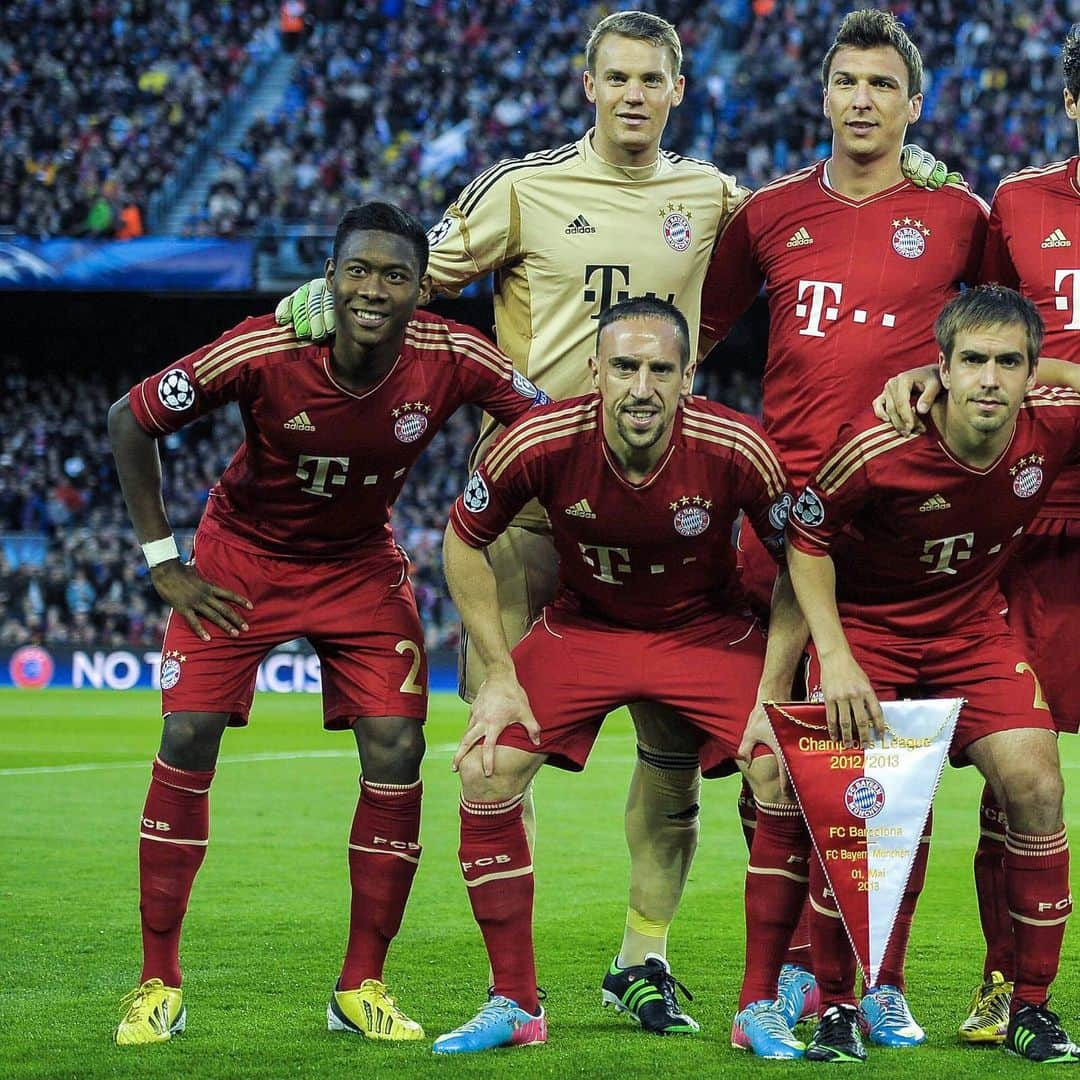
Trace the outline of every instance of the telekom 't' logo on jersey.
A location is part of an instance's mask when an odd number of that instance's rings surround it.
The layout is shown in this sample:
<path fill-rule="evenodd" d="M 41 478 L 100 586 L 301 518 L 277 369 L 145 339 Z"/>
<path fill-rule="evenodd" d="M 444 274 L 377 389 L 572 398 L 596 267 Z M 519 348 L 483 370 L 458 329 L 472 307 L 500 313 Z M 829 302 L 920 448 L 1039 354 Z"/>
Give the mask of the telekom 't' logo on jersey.
<path fill-rule="evenodd" d="M 333 493 L 328 489 L 328 485 L 340 486 L 345 484 L 349 466 L 349 457 L 323 457 L 311 455 L 299 455 L 298 460 L 297 477 L 308 484 L 300 489 L 305 493 L 325 498 L 331 498 Z"/>
<path fill-rule="evenodd" d="M 843 283 L 808 280 L 800 280 L 798 284 L 798 302 L 795 307 L 796 318 L 807 320 L 807 324 L 798 332 L 802 336 L 825 337 L 824 324 L 839 320 Z M 873 321 L 885 328 L 895 327 L 896 317 L 894 313 L 884 312 L 879 315 L 875 312 Z M 871 313 L 864 309 L 854 308 L 850 314 L 851 321 L 858 324 L 864 324 L 870 321 Z"/>
<path fill-rule="evenodd" d="M 584 563 L 596 571 L 591 577 L 608 584 L 623 585 L 616 574 L 631 574 L 630 555 L 629 549 L 579 543 L 579 547 Z M 589 552 L 596 553 L 594 558 Z"/>
<path fill-rule="evenodd" d="M 928 540 L 924 541 L 924 553 L 919 559 L 930 566 L 926 574 L 937 574 L 956 575 L 958 570 L 952 563 L 971 559 L 974 542 L 974 532 L 954 536 Z"/>
<path fill-rule="evenodd" d="M 591 319 L 598 319 L 607 308 L 630 299 L 635 294 L 630 287 L 631 266 L 627 265 L 605 264 L 587 264 L 584 271 L 584 284 L 583 301 L 588 304 L 599 304 Z M 656 298 L 658 293 L 637 289 L 637 294 Z M 675 303 L 675 293 L 669 293 L 666 298 L 669 303 Z"/>
<path fill-rule="evenodd" d="M 1054 290 L 1057 294 L 1055 298 L 1055 306 L 1057 310 L 1068 313 L 1069 320 L 1062 329 L 1080 329 L 1080 269 L 1060 269 L 1055 272 Z M 1062 287 L 1068 282 L 1067 291 L 1062 292 Z"/>

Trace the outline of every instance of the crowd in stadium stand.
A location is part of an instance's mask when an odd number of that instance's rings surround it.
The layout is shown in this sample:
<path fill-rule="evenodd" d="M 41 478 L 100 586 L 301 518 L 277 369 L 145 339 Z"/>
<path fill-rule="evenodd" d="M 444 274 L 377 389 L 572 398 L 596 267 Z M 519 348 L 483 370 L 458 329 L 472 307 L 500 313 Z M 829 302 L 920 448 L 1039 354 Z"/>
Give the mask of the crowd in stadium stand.
<path fill-rule="evenodd" d="M 426 223 L 435 223 L 448 203 L 472 177 L 496 161 L 578 139 L 591 122 L 582 88 L 583 44 L 603 9 L 591 0 L 562 0 L 546 3 L 455 3 L 448 0 L 375 4 L 365 0 L 343 0 L 339 18 L 316 20 L 302 49 L 299 67 L 281 108 L 251 125 L 238 152 L 224 158 L 203 213 L 190 224 L 190 231 L 223 235 L 265 231 L 290 222 L 330 231 L 346 207 L 374 196 L 404 205 Z M 662 4 L 664 16 L 677 21 L 689 65 L 706 28 L 725 14 L 730 19 L 744 3 Z M 673 114 L 665 144 L 685 152 L 692 141 L 696 120 L 693 107 Z M 697 104 L 706 105 L 703 87 Z"/>
<path fill-rule="evenodd" d="M 86 377 L 55 380 L 33 375 L 27 365 L 5 357 L 2 378 L 4 440 L 0 452 L 0 534 L 10 530 L 41 538 L 39 546 L 24 542 L 17 564 L 0 549 L 0 646 L 43 641 L 56 645 L 154 646 L 160 644 L 164 613 L 140 561 L 116 479 L 104 424 L 108 406 L 131 382 L 122 378 L 114 382 Z M 198 520 L 210 484 L 239 441 L 240 434 L 230 413 L 204 422 L 163 443 L 165 489 L 172 519 L 179 529 L 191 528 Z"/>
<path fill-rule="evenodd" d="M 144 231 L 143 214 L 149 198 L 206 130 L 209 120 L 236 89 L 252 49 L 264 48 L 274 5 L 250 0 L 190 0 L 175 4 L 156 4 L 146 0 L 125 0 L 121 3 L 93 3 L 80 0 L 7 0 L 0 8 L 0 228 L 35 236 L 131 237 Z"/>
<path fill-rule="evenodd" d="M 0 648 L 32 643 L 154 648 L 160 645 L 165 611 L 152 587 L 131 530 L 116 479 L 104 423 L 109 403 L 128 389 L 132 380 L 122 376 L 111 381 L 87 377 L 58 381 L 33 374 L 27 364 L 5 356 L 0 375 L 0 428 L 5 432 L 0 448 L 0 540 L 6 532 L 41 538 L 39 546 L 22 545 L 33 557 L 13 563 L 0 543 Z M 467 476 L 467 457 L 476 432 L 475 418 L 464 410 L 454 416 L 420 459 L 395 507 L 393 521 L 397 542 L 410 553 L 410 573 L 430 648 L 457 646 L 458 620 L 442 576 L 441 547 L 447 512 Z M 237 411 L 222 410 L 161 441 L 163 485 L 171 522 L 181 538 L 188 538 L 200 518 L 208 491 L 244 437 Z M 758 411 L 757 381 L 742 373 L 708 372 L 697 388 L 744 410 Z"/>
<path fill-rule="evenodd" d="M 406 205 L 425 222 L 432 222 L 470 179 L 493 162 L 576 139 L 591 121 L 580 87 L 581 45 L 597 7 L 567 0 L 549 10 L 541 5 L 424 5 L 425 16 L 390 24 L 374 6 L 352 0 L 342 22 L 317 25 L 283 108 L 250 127 L 240 152 L 222 163 L 221 179 L 193 230 L 212 233 L 258 232 L 282 223 L 329 229 L 345 206 L 378 193 Z M 1068 156 L 1076 149 L 1072 127 L 1062 117 L 1057 57 L 1070 20 L 1064 3 L 959 0 L 908 0 L 888 5 L 904 20 L 923 54 L 926 70 L 924 115 L 912 136 L 966 174 L 973 187 L 988 198 L 1001 177 L 1020 167 Z M 789 3 L 665 5 L 663 13 L 678 24 L 687 54 L 688 92 L 683 106 L 672 114 L 664 145 L 679 152 L 708 157 L 752 188 L 828 154 L 828 128 L 821 114 L 820 63 L 839 21 L 839 7 L 833 0 L 795 0 Z M 733 74 L 701 70 L 702 51 L 715 61 L 716 38 L 704 50 L 705 28 L 720 22 L 728 31 L 720 46 L 739 46 Z M 445 61 L 457 48 L 470 52 L 469 78 L 463 86 L 458 66 Z"/>
<path fill-rule="evenodd" d="M 494 0 L 324 0 L 309 5 L 311 30 L 299 45 L 297 72 L 280 108 L 251 124 L 237 153 L 222 156 L 205 207 L 187 224 L 190 232 L 224 235 L 265 232 L 286 224 L 329 230 L 347 205 L 375 195 L 399 202 L 430 223 L 473 175 L 497 160 L 576 139 L 590 121 L 581 88 L 582 42 L 604 8 L 587 0 L 510 4 Z M 143 0 L 83 5 L 71 0 L 14 0 L 0 10 L 0 227 L 31 235 L 140 235 L 146 204 L 236 87 L 253 51 L 264 50 L 277 30 L 270 0 L 195 1 L 162 7 Z M 711 157 L 752 188 L 826 154 L 828 129 L 821 117 L 819 63 L 840 16 L 833 0 L 792 0 L 782 3 L 713 0 L 662 5 L 683 36 L 689 82 L 687 100 L 673 113 L 664 144 L 679 152 Z M 1070 20 L 1070 4 L 1036 1 L 906 0 L 888 5 L 905 21 L 922 52 L 926 68 L 924 117 L 912 134 L 966 174 L 975 188 L 988 197 L 1001 175 L 1025 165 L 1068 156 L 1075 149 L 1071 126 L 1062 119 L 1057 55 Z"/>

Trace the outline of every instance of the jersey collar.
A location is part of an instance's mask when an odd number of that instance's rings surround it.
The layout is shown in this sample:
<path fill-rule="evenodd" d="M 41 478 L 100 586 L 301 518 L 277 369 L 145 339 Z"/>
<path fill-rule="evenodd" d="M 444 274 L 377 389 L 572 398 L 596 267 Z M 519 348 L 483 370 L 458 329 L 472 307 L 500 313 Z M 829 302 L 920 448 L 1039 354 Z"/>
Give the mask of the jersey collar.
<path fill-rule="evenodd" d="M 322 359 L 324 372 L 330 384 L 339 392 L 347 396 L 357 399 L 363 399 L 369 397 L 383 387 L 392 376 L 401 368 L 403 359 L 403 351 L 399 353 L 393 365 L 379 381 L 362 390 L 352 389 L 339 382 L 333 375 L 331 364 L 332 344 L 327 346 L 323 352 Z"/>
<path fill-rule="evenodd" d="M 1067 183 L 1072 194 L 1080 197 L 1080 156 L 1073 156 L 1069 161 L 1068 167 L 1066 171 L 1067 177 Z"/>
<path fill-rule="evenodd" d="M 1010 450 L 1016 438 L 1019 427 L 1020 419 L 1018 415 L 1011 435 L 1007 443 L 998 456 L 992 463 L 985 467 L 980 469 L 965 462 L 954 454 L 948 446 L 943 433 L 929 413 L 923 418 L 928 430 L 946 457 L 956 465 L 965 471 L 978 476 L 985 476 L 993 472 L 1002 462 Z"/>
<path fill-rule="evenodd" d="M 817 175 L 820 188 L 829 197 L 845 205 L 856 207 L 867 205 L 877 200 L 888 197 L 911 186 L 907 179 L 903 178 L 897 183 L 889 187 L 871 194 L 862 199 L 856 200 L 842 194 L 833 187 L 829 179 L 828 172 L 829 159 L 820 161 L 817 167 Z"/>
<path fill-rule="evenodd" d="M 610 179 L 640 181 L 649 180 L 658 175 L 662 164 L 662 155 L 659 151 L 656 159 L 646 166 L 634 167 L 614 165 L 602 158 L 592 145 L 592 136 L 595 128 L 590 128 L 578 144 L 584 158 L 592 171 Z"/>

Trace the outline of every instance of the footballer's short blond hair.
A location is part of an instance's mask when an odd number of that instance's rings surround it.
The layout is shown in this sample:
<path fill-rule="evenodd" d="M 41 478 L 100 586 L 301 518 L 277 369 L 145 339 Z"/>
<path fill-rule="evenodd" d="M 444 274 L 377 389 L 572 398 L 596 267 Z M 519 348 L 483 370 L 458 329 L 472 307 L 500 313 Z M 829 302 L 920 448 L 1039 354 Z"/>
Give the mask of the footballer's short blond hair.
<path fill-rule="evenodd" d="M 586 68 L 595 75 L 596 54 L 600 43 L 604 37 L 612 34 L 643 41 L 668 50 L 673 62 L 672 78 L 677 78 L 680 74 L 682 59 L 682 46 L 674 24 L 654 14 L 641 11 L 623 11 L 609 14 L 593 28 L 586 45 Z"/>

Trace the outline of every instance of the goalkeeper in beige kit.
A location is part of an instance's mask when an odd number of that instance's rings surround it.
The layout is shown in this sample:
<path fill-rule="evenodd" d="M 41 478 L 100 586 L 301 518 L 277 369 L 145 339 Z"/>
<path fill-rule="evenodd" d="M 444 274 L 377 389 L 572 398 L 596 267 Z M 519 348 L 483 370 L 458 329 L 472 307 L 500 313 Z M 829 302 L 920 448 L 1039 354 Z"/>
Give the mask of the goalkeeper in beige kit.
<path fill-rule="evenodd" d="M 470 183 L 430 233 L 430 273 L 437 287 L 449 294 L 494 271 L 496 337 L 521 376 L 557 400 L 590 391 L 588 362 L 601 310 L 635 295 L 652 294 L 678 305 L 696 336 L 702 284 L 717 232 L 746 193 L 713 165 L 660 150 L 660 141 L 669 113 L 683 99 L 682 49 L 674 26 L 653 14 L 631 11 L 612 14 L 596 25 L 586 45 L 585 95 L 595 107 L 595 126 L 576 142 L 496 164 Z M 630 893 L 624 941 L 603 982 L 603 1000 L 631 1013 L 647 1031 L 692 1034 L 699 1025 L 680 1008 L 666 958 L 667 932 L 679 902 L 697 841 L 700 774 L 694 730 L 680 718 L 645 704 L 631 708 L 638 737 L 638 757 L 626 806 L 626 834 L 631 857 Z M 557 561 L 544 511 L 533 503 L 488 551 L 497 579 L 502 618 L 508 642 L 517 643 L 554 593 Z M 320 337 L 329 332 L 332 313 L 307 286 L 279 307 L 279 318 Z M 461 695 L 470 702 L 484 677 L 465 639 L 462 646 Z M 473 461 L 480 458 L 500 428 L 486 415 Z"/>

